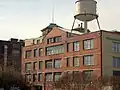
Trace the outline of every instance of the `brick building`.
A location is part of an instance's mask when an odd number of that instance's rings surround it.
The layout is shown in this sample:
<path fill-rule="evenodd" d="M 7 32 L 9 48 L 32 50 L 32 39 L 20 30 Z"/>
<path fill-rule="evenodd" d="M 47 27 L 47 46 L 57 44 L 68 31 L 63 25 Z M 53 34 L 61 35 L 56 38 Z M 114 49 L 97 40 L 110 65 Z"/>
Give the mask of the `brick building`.
<path fill-rule="evenodd" d="M 19 40 L 14 38 L 12 38 L 8 41 L 2 40 L 0 40 L 0 66 L 4 67 L 3 66 L 5 63 L 7 67 L 8 66 L 12 66 L 16 68 L 16 69 L 20 71 L 21 69 L 21 54 L 22 48 L 24 45 L 24 41 L 23 40 Z"/>
<path fill-rule="evenodd" d="M 26 79 L 30 82 L 37 88 L 40 88 L 36 90 L 45 90 L 45 82 L 48 81 L 57 80 L 63 72 L 79 71 L 83 72 L 85 74 L 89 75 L 93 73 L 94 73 L 99 76 L 106 75 L 111 75 L 109 76 L 116 75 L 120 75 L 120 32 L 110 31 L 104 31 L 102 30 L 94 32 L 85 33 L 78 30 L 77 29 L 72 31 L 70 30 L 65 29 L 55 24 L 50 24 L 50 25 L 42 30 L 42 35 L 40 39 L 39 37 L 40 42 L 38 43 L 32 43 L 27 46 L 23 47 L 22 52 L 22 74 L 25 75 Z M 31 39 L 32 42 L 36 41 L 34 40 L 36 39 Z"/>

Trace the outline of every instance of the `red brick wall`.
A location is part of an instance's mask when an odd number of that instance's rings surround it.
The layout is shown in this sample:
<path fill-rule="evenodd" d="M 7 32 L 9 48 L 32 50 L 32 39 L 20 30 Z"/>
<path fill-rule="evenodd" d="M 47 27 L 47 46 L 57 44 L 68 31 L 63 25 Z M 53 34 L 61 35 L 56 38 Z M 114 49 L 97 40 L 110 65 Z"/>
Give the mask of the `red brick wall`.
<path fill-rule="evenodd" d="M 36 70 L 44 73 L 49 72 L 62 72 L 68 70 L 68 71 L 71 70 L 77 70 L 81 71 L 91 69 L 96 71 L 94 71 L 97 75 L 101 76 L 101 51 L 100 47 L 101 49 L 100 38 L 100 32 L 95 32 L 87 34 L 85 34 L 69 38 L 66 37 L 66 32 L 63 31 L 58 29 L 59 28 L 54 28 L 45 38 L 44 36 L 44 42 L 42 44 L 27 46 L 29 47 L 23 47 L 22 61 L 22 71 L 25 71 L 24 68 L 25 70 L 24 66 L 25 68 L 24 64 L 27 62 L 33 62 L 41 60 L 45 62 L 45 60 L 48 60 L 57 58 L 61 58 L 62 60 L 62 67 L 59 69 L 53 69 L 55 68 L 48 70 L 45 69 L 45 68 L 41 70 Z M 65 53 L 57 55 L 45 56 L 45 47 L 50 46 L 61 44 L 64 44 L 66 48 L 67 44 L 67 43 L 71 43 L 69 49 L 72 49 L 68 53 L 65 47 Z M 23 56 L 24 56 L 24 51 L 29 50 L 34 50 L 34 48 L 44 48 L 44 56 L 39 57 L 35 58 L 33 57 L 29 59 L 25 59 Z M 83 66 L 83 56 L 86 55 L 90 55 L 92 54 L 94 55 L 94 59 L 96 64 L 95 66 L 86 67 L 88 66 Z M 93 39 L 94 41 L 94 49 L 88 50 L 84 50 L 83 47 L 83 40 L 87 40 L 85 39 Z M 54 36 L 62 36 L 62 41 L 60 42 L 47 45 L 47 39 L 52 37 L 56 37 Z M 80 67 L 72 67 L 73 62 L 72 61 L 72 60 L 74 56 L 78 56 L 80 59 Z M 73 44 L 71 44 L 75 41 L 79 41 L 80 43 L 80 51 L 77 52 L 73 52 Z M 65 67 L 66 63 L 65 58 L 67 57 L 71 57 L 71 63 L 70 61 L 71 67 Z M 45 67 L 44 65 L 43 67 Z M 32 66 L 31 68 L 33 68 Z M 23 73 L 24 75 L 24 72 Z"/>

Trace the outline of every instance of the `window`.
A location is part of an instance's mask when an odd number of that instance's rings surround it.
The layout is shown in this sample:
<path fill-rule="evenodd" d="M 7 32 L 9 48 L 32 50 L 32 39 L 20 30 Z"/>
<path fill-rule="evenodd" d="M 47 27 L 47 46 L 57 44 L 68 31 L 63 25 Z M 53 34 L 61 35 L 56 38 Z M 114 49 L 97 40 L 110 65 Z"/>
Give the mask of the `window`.
<path fill-rule="evenodd" d="M 71 33 L 67 32 L 67 37 L 72 37 L 73 35 L 73 33 Z"/>
<path fill-rule="evenodd" d="M 45 75 L 46 81 L 52 81 L 53 80 L 52 75 L 52 73 L 46 73 Z"/>
<path fill-rule="evenodd" d="M 75 51 L 79 51 L 79 42 L 73 42 L 73 50 Z"/>
<path fill-rule="evenodd" d="M 39 48 L 39 56 L 42 56 L 43 50 L 42 48 Z"/>
<path fill-rule="evenodd" d="M 46 69 L 51 69 L 53 67 L 52 63 L 53 65 L 52 60 L 49 60 L 45 62 L 45 65 Z"/>
<path fill-rule="evenodd" d="M 25 76 L 25 80 L 28 82 L 31 82 L 31 74 L 26 74 Z"/>
<path fill-rule="evenodd" d="M 113 76 L 120 76 L 120 71 L 113 71 Z"/>
<path fill-rule="evenodd" d="M 60 42 L 61 40 L 61 36 L 57 36 L 59 37 L 54 37 L 54 42 L 57 43 L 55 42 Z"/>
<path fill-rule="evenodd" d="M 116 68 L 120 68 L 120 57 L 113 57 L 113 67 Z"/>
<path fill-rule="evenodd" d="M 91 77 L 93 73 L 93 70 L 85 70 L 87 71 L 83 71 L 83 73 L 84 79 L 89 80 Z"/>
<path fill-rule="evenodd" d="M 31 70 L 31 62 L 27 63 L 25 63 L 25 69 L 27 72 Z"/>
<path fill-rule="evenodd" d="M 33 65 L 33 70 L 37 70 L 37 62 L 34 62 Z"/>
<path fill-rule="evenodd" d="M 87 65 L 94 65 L 93 55 L 87 55 L 83 57 L 84 63 L 82 64 Z"/>
<path fill-rule="evenodd" d="M 54 75 L 54 79 L 55 81 L 59 80 L 60 76 L 61 76 L 61 72 L 55 72 Z"/>
<path fill-rule="evenodd" d="M 55 59 L 54 64 L 54 68 L 60 68 L 61 64 L 61 59 Z"/>
<path fill-rule="evenodd" d="M 84 48 L 85 50 L 92 49 L 93 49 L 93 40 L 92 39 L 90 40 L 84 40 Z"/>
<path fill-rule="evenodd" d="M 70 65 L 70 58 L 68 58 L 70 57 L 66 58 L 66 66 L 69 67 Z"/>
<path fill-rule="evenodd" d="M 15 56 L 19 56 L 20 54 L 20 50 L 18 49 L 13 49 L 13 55 Z"/>
<path fill-rule="evenodd" d="M 33 39 L 33 44 L 35 44 L 35 39 Z"/>
<path fill-rule="evenodd" d="M 49 38 L 47 41 L 48 44 L 52 43 L 56 43 L 61 41 L 61 36 L 56 36 L 58 37 Z"/>
<path fill-rule="evenodd" d="M 39 69 L 42 69 L 43 65 L 43 61 L 39 61 Z"/>
<path fill-rule="evenodd" d="M 120 43 L 117 42 L 113 42 L 112 47 L 113 51 L 116 52 L 120 52 Z"/>
<path fill-rule="evenodd" d="M 33 81 L 34 83 L 37 79 L 37 74 L 33 74 Z"/>
<path fill-rule="evenodd" d="M 42 73 L 39 73 L 38 76 L 38 81 L 42 81 Z"/>
<path fill-rule="evenodd" d="M 37 40 L 37 44 L 41 43 L 40 42 L 40 40 Z"/>
<path fill-rule="evenodd" d="M 46 49 L 46 54 L 49 55 L 57 54 L 64 53 L 64 45 L 60 45 L 56 46 L 48 47 Z"/>
<path fill-rule="evenodd" d="M 37 57 L 37 49 L 34 49 L 34 57 Z"/>
<path fill-rule="evenodd" d="M 79 57 L 73 57 L 73 66 L 76 67 L 80 66 L 80 64 Z"/>
<path fill-rule="evenodd" d="M 25 58 L 30 58 L 32 54 L 32 50 L 27 50 L 29 51 L 25 51 Z"/>
<path fill-rule="evenodd" d="M 48 40 L 47 38 L 47 43 L 50 44 L 50 43 L 54 43 L 54 38 L 49 38 Z"/>

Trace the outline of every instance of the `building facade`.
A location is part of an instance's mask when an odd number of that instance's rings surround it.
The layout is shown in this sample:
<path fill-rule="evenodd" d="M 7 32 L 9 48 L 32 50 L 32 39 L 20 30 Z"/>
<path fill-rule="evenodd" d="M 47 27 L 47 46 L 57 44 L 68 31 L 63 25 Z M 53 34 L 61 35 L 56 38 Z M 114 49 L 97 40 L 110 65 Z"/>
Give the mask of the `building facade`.
<path fill-rule="evenodd" d="M 30 82 L 38 89 L 35 90 L 46 90 L 47 86 L 46 87 L 46 82 L 49 81 L 57 80 L 64 72 L 79 71 L 83 72 L 85 74 L 89 75 L 93 73 L 98 76 L 107 75 L 120 75 L 119 67 L 120 65 L 120 33 L 118 32 L 110 32 L 101 30 L 101 31 L 92 32 L 84 34 L 78 31 L 73 31 L 67 30 L 55 24 L 50 24 L 49 26 L 42 30 L 43 35 L 42 36 L 42 42 L 35 44 L 33 44 L 23 47 L 22 52 L 22 74 L 25 75 L 26 79 Z"/>
<path fill-rule="evenodd" d="M 21 58 L 22 48 L 24 45 L 24 41 L 23 40 L 19 40 L 14 38 L 12 38 L 8 41 L 0 40 L 0 66 L 4 68 L 4 66 L 10 66 L 15 67 L 16 70 L 21 71 Z"/>

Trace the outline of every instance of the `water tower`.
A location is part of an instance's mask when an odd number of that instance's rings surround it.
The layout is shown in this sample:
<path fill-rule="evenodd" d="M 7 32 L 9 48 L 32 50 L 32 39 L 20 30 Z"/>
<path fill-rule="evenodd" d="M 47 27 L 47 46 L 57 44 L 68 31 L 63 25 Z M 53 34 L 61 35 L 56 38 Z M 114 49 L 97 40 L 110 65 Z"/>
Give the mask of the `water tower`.
<path fill-rule="evenodd" d="M 76 12 L 75 13 L 74 20 L 72 28 L 73 30 L 74 24 L 76 19 L 84 22 L 84 32 L 87 33 L 88 33 L 87 24 L 87 22 L 89 22 L 95 19 L 96 19 L 100 30 L 100 26 L 98 20 L 98 15 L 96 13 L 96 6 L 97 2 L 94 0 L 78 0 L 75 2 L 76 6 Z"/>

